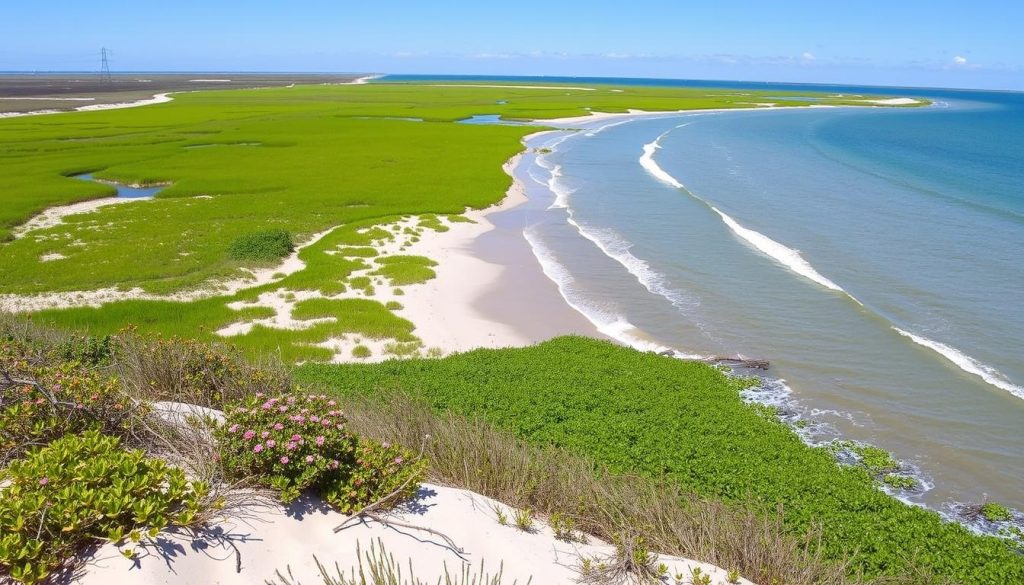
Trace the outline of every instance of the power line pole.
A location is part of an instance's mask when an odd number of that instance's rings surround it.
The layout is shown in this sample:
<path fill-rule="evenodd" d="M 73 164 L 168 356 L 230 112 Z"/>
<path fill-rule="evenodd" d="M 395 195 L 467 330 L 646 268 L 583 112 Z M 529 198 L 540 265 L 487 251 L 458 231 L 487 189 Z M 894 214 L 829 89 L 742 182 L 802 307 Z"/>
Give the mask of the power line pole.
<path fill-rule="evenodd" d="M 101 71 L 100 73 L 102 82 L 106 82 L 108 83 L 112 81 L 108 58 L 108 51 L 105 47 L 101 49 Z"/>

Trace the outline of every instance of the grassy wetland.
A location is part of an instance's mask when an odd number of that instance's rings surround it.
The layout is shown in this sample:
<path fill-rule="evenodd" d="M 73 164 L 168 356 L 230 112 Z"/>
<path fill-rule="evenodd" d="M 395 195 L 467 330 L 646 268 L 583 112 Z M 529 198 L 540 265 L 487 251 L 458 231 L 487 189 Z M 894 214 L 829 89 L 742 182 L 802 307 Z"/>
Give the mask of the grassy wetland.
<path fill-rule="evenodd" d="M 147 331 L 211 339 L 216 331 L 239 323 L 234 342 L 256 353 L 277 349 L 288 359 L 328 359 L 333 350 L 318 345 L 345 333 L 412 343 L 411 325 L 380 305 L 353 318 L 337 319 L 337 306 L 298 311 L 301 316 L 319 315 L 285 329 L 256 322 L 271 317 L 274 309 L 257 304 L 261 294 L 379 297 L 433 276 L 428 261 L 398 257 L 405 246 L 426 230 L 443 230 L 467 208 L 484 208 L 501 200 L 512 181 L 500 165 L 522 149 L 521 139 L 537 127 L 458 124 L 458 120 L 481 114 L 499 114 L 508 119 L 541 119 L 609 112 L 750 107 L 758 95 L 706 90 L 599 86 L 586 90 L 569 88 L 461 87 L 385 83 L 177 93 L 173 102 L 133 109 L 81 112 L 0 120 L 0 158 L 5 170 L 0 179 L 0 247 L 3 251 L 0 299 L 13 310 L 41 309 L 41 321 L 106 333 L 131 325 Z M 113 196 L 116 188 L 108 183 L 166 186 L 155 198 L 68 216 L 55 225 L 20 232 L 17 227 L 44 209 Z M 277 230 L 299 245 L 297 271 L 276 274 L 274 253 L 240 254 L 257 234 Z M 106 290 L 101 308 L 72 294 L 66 299 L 59 294 Z M 391 244 L 396 258 L 368 258 L 364 248 Z M 18 302 L 37 294 L 57 295 L 58 301 L 35 305 Z M 828 97 L 791 105 L 865 103 Z M 252 280 L 251 270 L 270 271 L 263 280 Z M 95 183 L 72 178 L 90 172 Z M 216 285 L 229 281 L 242 284 L 223 289 Z"/>

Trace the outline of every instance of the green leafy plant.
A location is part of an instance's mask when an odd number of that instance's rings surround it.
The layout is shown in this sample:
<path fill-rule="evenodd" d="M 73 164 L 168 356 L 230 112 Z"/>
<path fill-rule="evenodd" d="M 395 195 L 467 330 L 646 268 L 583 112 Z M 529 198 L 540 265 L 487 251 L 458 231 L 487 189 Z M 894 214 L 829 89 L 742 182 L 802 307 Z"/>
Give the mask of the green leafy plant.
<path fill-rule="evenodd" d="M 883 479 L 884 483 L 898 489 L 914 489 L 917 485 L 915 478 L 890 473 L 885 475 Z"/>
<path fill-rule="evenodd" d="M 533 516 L 531 510 L 527 509 L 515 509 L 513 512 L 513 519 L 516 528 L 524 532 L 532 532 L 534 529 Z"/>
<path fill-rule="evenodd" d="M 233 260 L 252 261 L 271 261 L 279 259 L 293 252 L 295 247 L 290 233 L 282 229 L 272 229 L 245 234 L 232 241 L 228 248 L 228 254 Z"/>
<path fill-rule="evenodd" d="M 500 504 L 495 503 L 491 505 L 492 510 L 495 514 L 496 519 L 499 524 L 503 526 L 508 525 L 508 516 L 504 509 Z"/>
<path fill-rule="evenodd" d="M 582 535 L 576 532 L 576 527 L 575 520 L 571 517 L 562 513 L 556 512 L 549 517 L 548 523 L 552 530 L 556 539 L 562 540 L 568 542 L 579 542 L 583 541 Z"/>
<path fill-rule="evenodd" d="M 352 350 L 352 357 L 363 359 L 371 357 L 372 353 L 369 347 L 360 344 L 355 346 Z"/>
<path fill-rule="evenodd" d="M 188 526 L 195 522 L 208 488 L 205 484 L 187 481 L 183 472 L 158 460 L 146 459 L 141 451 L 122 449 L 117 438 L 104 436 L 95 430 L 77 435 L 67 435 L 44 447 L 32 449 L 23 459 L 15 460 L 0 476 L 8 485 L 0 494 L 0 571 L 23 583 L 39 583 L 84 547 L 103 541 L 119 542 L 126 538 L 136 542 L 173 525 Z"/>
<path fill-rule="evenodd" d="M 116 380 L 104 377 L 73 362 L 67 362 L 54 366 L 36 366 L 24 362 L 0 364 L 0 419 L 0 464 L 24 453 L 27 446 L 45 444 L 68 434 L 80 433 L 90 429 L 97 429 L 114 436 L 125 436 L 136 415 L 142 415 L 148 408 L 145 404 L 130 400 L 120 389 Z"/>
<path fill-rule="evenodd" d="M 990 522 L 1007 521 L 1012 520 L 1012 515 L 1009 509 L 1005 506 L 996 502 L 987 502 L 981 506 L 979 511 L 980 515 Z"/>
<path fill-rule="evenodd" d="M 699 567 L 692 567 L 690 579 L 692 585 L 711 585 L 711 576 L 703 572 L 703 570 Z"/>
<path fill-rule="evenodd" d="M 269 398 L 259 394 L 227 409 L 225 422 L 215 430 L 223 460 L 231 472 L 240 476 L 250 476 L 278 491 L 282 501 L 289 502 L 298 497 L 302 490 L 313 489 L 342 512 L 349 513 L 394 492 L 392 504 L 412 496 L 424 471 L 425 464 L 402 447 L 355 437 L 346 429 L 346 420 L 337 403 L 324 395 L 285 395 Z"/>
<path fill-rule="evenodd" d="M 733 585 L 736 585 L 740 583 L 740 574 L 738 570 L 734 569 L 730 569 L 727 574 L 727 582 Z"/>

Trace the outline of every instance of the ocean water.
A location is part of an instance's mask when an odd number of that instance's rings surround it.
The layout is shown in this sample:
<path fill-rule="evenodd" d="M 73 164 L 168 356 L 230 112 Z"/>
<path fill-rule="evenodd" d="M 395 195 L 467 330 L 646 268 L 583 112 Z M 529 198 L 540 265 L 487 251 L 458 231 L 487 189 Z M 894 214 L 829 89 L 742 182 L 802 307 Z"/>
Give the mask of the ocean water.
<path fill-rule="evenodd" d="M 671 348 L 686 356 L 735 355 L 771 360 L 770 381 L 756 398 L 779 405 L 787 420 L 799 423 L 811 442 L 839 437 L 872 443 L 891 451 L 919 481 L 919 489 L 891 492 L 902 499 L 950 512 L 957 503 L 992 499 L 1024 510 L 1024 93 L 888 89 L 883 93 L 929 97 L 937 104 L 927 108 L 823 108 L 679 114 L 589 122 L 582 131 L 541 134 L 529 144 L 552 152 L 527 154 L 518 171 L 528 190 L 524 236 L 566 300 L 608 335 L 642 349 Z M 830 91 L 869 93 L 877 88 L 828 87 Z M 787 85 L 769 89 L 822 89 Z"/>

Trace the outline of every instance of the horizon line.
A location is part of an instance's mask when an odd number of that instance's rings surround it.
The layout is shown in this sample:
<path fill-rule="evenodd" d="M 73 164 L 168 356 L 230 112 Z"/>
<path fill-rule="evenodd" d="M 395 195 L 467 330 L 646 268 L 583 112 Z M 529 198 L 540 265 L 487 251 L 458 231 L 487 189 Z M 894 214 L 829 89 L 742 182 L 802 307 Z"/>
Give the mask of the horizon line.
<path fill-rule="evenodd" d="M 732 83 L 743 84 L 841 87 L 855 87 L 889 89 L 957 91 L 1015 93 L 1024 93 L 1024 89 L 1002 89 L 961 87 L 869 84 L 846 82 L 818 82 L 736 79 L 711 79 L 656 77 L 638 77 L 575 75 L 517 75 L 495 74 L 453 73 L 384 73 L 341 71 L 268 71 L 246 70 L 135 70 L 127 71 L 109 72 L 112 77 L 141 74 L 154 75 L 215 74 L 250 75 L 322 75 L 377 76 L 379 80 L 390 76 L 413 77 L 432 77 L 498 79 L 551 79 L 643 81 Z M 101 76 L 101 72 L 93 70 L 0 70 L 0 76 L 23 76 L 68 74 Z"/>

